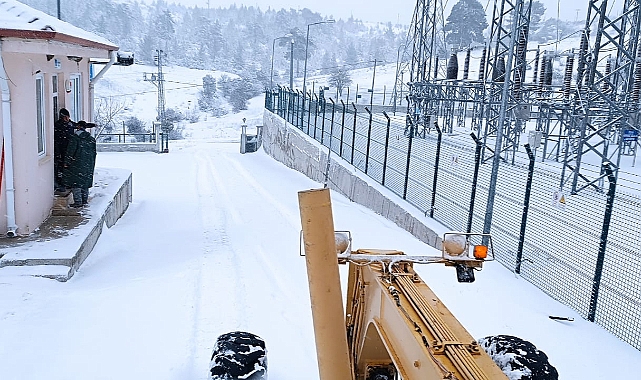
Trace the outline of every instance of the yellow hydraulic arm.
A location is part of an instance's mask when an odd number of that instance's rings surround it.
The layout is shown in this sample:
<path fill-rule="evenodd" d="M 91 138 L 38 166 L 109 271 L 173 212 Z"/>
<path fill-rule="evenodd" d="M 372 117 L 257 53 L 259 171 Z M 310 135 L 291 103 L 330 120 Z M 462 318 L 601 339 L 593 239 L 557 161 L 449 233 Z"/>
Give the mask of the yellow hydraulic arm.
<path fill-rule="evenodd" d="M 473 281 L 473 268 L 480 268 L 487 254 L 487 246 L 471 244 L 469 234 L 454 234 L 452 239 L 445 238 L 443 257 L 408 256 L 399 251 L 367 250 L 350 251 L 346 244 L 338 244 L 334 230 L 329 189 L 299 192 L 299 199 L 304 243 L 320 376 L 321 380 L 414 380 L 455 379 L 464 380 L 507 379 L 501 370 L 477 344 L 474 339 L 413 270 L 413 263 L 441 263 L 456 267 L 460 281 Z M 349 264 L 346 314 L 343 308 L 338 267 L 339 262 Z"/>

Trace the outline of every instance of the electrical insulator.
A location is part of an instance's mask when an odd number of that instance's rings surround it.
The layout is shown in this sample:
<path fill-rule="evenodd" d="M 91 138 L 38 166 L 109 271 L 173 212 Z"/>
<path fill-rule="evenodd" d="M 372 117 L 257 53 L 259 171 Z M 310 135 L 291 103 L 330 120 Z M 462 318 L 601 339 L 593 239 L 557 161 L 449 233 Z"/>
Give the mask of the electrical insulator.
<path fill-rule="evenodd" d="M 539 82 L 537 87 L 539 95 L 541 95 L 543 91 L 543 87 L 545 83 L 546 74 L 547 62 L 548 58 L 544 51 L 544 54 L 541 59 L 540 71 L 539 76 L 540 74 Z"/>
<path fill-rule="evenodd" d="M 563 96 L 566 102 L 567 101 L 568 101 L 571 90 L 571 86 L 572 74 L 574 58 L 573 56 L 568 56 L 566 60 L 565 72 L 563 84 Z"/>
<path fill-rule="evenodd" d="M 446 79 L 456 80 L 457 79 L 458 71 L 458 60 L 457 55 L 456 53 L 452 53 L 448 62 L 446 72 Z"/>
<path fill-rule="evenodd" d="M 433 79 L 437 79 L 438 73 L 439 59 L 438 54 L 435 58 L 434 73 Z"/>
<path fill-rule="evenodd" d="M 464 62 L 463 79 L 466 80 L 468 79 L 469 75 L 469 67 L 471 54 L 471 50 L 472 49 L 468 48 L 466 54 L 465 60 Z"/>
<path fill-rule="evenodd" d="M 545 80 L 545 84 L 549 86 L 552 84 L 553 74 L 553 60 L 551 57 L 547 60 L 546 65 Z"/>
<path fill-rule="evenodd" d="M 589 59 L 587 56 L 588 46 L 588 32 L 586 29 L 582 32 L 579 50 L 579 58 L 577 66 L 577 89 L 581 90 L 584 79 L 585 69 Z"/>
<path fill-rule="evenodd" d="M 486 61 L 487 47 L 484 47 L 482 53 L 479 70 L 479 81 L 484 81 L 485 77 L 485 67 Z"/>
<path fill-rule="evenodd" d="M 641 49 L 639 49 L 637 53 L 635 68 L 635 73 L 633 86 L 632 99 L 634 107 L 637 108 L 640 97 L 641 91 Z"/>
<path fill-rule="evenodd" d="M 535 57 L 534 64 L 533 83 L 537 83 L 538 79 L 538 74 L 540 55 L 540 51 L 538 48 Z"/>
<path fill-rule="evenodd" d="M 506 69 L 505 64 L 505 60 L 504 56 L 501 56 L 496 59 L 496 63 L 494 68 L 492 72 L 492 78 L 493 82 L 504 82 L 505 78 L 505 73 Z"/>
<path fill-rule="evenodd" d="M 611 63 L 611 59 L 606 60 L 605 73 L 604 77 L 607 78 L 611 75 L 612 70 Z M 602 90 L 605 93 L 609 93 L 612 89 L 607 79 L 603 81 Z"/>

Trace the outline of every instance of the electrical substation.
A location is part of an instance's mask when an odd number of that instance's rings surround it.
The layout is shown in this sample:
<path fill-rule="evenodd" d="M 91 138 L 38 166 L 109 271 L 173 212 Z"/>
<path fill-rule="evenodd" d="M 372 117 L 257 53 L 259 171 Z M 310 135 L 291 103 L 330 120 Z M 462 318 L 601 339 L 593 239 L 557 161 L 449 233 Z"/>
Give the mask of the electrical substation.
<path fill-rule="evenodd" d="M 399 67 L 393 96 L 406 93 L 408 130 L 418 136 L 432 128 L 436 121 L 446 133 L 463 126 L 472 129 L 483 142 L 483 159 L 513 162 L 524 132 L 529 132 L 541 144 L 542 160 L 551 160 L 562 164 L 561 187 L 573 195 L 589 187 L 602 192 L 607 165 L 617 175 L 622 155 L 636 156 L 639 131 L 639 104 L 641 89 L 641 52 L 639 45 L 641 17 L 639 2 L 628 0 L 616 3 L 606 0 L 588 0 L 588 10 L 584 29 L 580 31 L 580 45 L 563 51 L 527 48 L 532 1 L 523 0 L 499 0 L 494 2 L 489 37 L 485 45 L 475 48 L 473 53 L 480 53 L 480 59 L 471 60 L 472 48 L 453 49 L 445 44 L 443 1 L 418 0 Z M 555 66 L 564 72 L 562 83 L 553 83 L 552 76 Z M 584 160 L 588 154 L 600 170 L 584 169 Z M 459 69 L 457 53 L 462 50 L 465 54 L 463 68 Z M 477 63 L 477 77 L 470 76 L 470 65 Z M 409 73 L 409 81 L 403 82 L 402 73 Z"/>

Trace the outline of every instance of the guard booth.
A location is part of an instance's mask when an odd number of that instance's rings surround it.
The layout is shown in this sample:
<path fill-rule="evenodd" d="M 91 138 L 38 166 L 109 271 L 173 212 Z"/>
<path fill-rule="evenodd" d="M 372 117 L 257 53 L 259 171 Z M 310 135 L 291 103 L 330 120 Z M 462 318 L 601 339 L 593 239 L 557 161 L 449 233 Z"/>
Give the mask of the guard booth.
<path fill-rule="evenodd" d="M 240 152 L 241 154 L 250 153 L 256 152 L 260 147 L 262 143 L 262 132 L 263 126 L 255 126 L 255 134 L 248 134 L 247 131 L 246 118 L 243 118 L 243 123 L 241 127 L 241 141 Z"/>

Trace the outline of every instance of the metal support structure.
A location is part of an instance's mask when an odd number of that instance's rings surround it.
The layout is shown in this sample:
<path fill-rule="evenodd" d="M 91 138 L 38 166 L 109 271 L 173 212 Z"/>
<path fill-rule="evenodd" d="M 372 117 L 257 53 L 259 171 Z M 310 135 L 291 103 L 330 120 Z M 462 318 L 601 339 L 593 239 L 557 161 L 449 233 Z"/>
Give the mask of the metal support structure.
<path fill-rule="evenodd" d="M 407 39 L 406 46 L 412 46 L 412 54 L 408 69 L 410 76 L 409 80 L 408 113 L 411 117 L 415 128 L 422 130 L 430 127 L 430 121 L 425 112 L 421 112 L 423 107 L 422 103 L 426 102 L 425 85 L 437 76 L 437 65 L 439 52 L 442 56 L 447 50 L 445 43 L 443 7 L 441 0 L 418 0 L 414 13 Z M 397 68 L 397 77 L 394 93 L 402 91 L 403 80 L 399 80 L 398 76 L 404 72 L 406 67 L 401 58 Z M 435 68 L 433 73 L 431 68 Z"/>
<path fill-rule="evenodd" d="M 513 159 L 518 147 L 520 138 L 525 122 L 529 116 L 528 106 L 523 104 L 522 89 L 525 78 L 526 58 L 526 49 L 529 31 L 529 22 L 531 11 L 531 0 L 496 0 L 494 6 L 490 37 L 490 46 L 485 75 L 488 91 L 488 103 L 485 128 L 482 138 L 486 147 L 483 158 L 487 161 L 493 158 L 507 160 L 510 154 Z M 493 141 L 494 149 L 490 148 Z"/>
<path fill-rule="evenodd" d="M 522 257 L 528 216 L 530 199 L 532 184 L 535 161 L 535 157 L 529 144 L 525 144 L 525 148 L 528 154 L 529 161 L 527 182 L 526 185 L 523 205 L 522 216 L 518 247 L 517 249 L 515 273 L 520 274 L 521 270 Z"/>
<path fill-rule="evenodd" d="M 566 155 L 564 161 L 564 176 L 561 182 L 561 187 L 570 184 L 571 193 L 575 194 L 586 188 L 592 188 L 602 192 L 603 181 L 607 174 L 603 169 L 591 170 L 585 166 L 583 158 L 585 154 L 597 155 L 602 164 L 609 162 L 616 178 L 621 157 L 620 141 L 625 130 L 639 130 L 638 121 L 639 109 L 638 98 L 635 102 L 634 93 L 635 79 L 641 68 L 637 67 L 641 21 L 640 4 L 638 0 L 625 0 L 622 12 L 611 12 L 609 0 L 590 0 L 583 39 L 579 55 L 577 89 L 574 95 L 574 105 L 570 121 L 566 144 Z M 611 70 L 606 70 L 606 57 L 615 57 L 611 62 Z"/>
<path fill-rule="evenodd" d="M 600 241 L 599 248 L 593 281 L 593 285 L 588 316 L 589 321 L 594 322 L 595 319 L 599 292 L 607 245 L 607 241 L 612 213 L 614 206 L 614 201 L 616 190 L 616 178 L 609 162 L 603 163 L 603 168 L 609 181 L 609 186 L 601 236 Z"/>
<path fill-rule="evenodd" d="M 157 118 L 161 125 L 161 129 L 162 133 L 161 138 L 161 153 L 169 153 L 169 143 L 168 145 L 170 127 L 166 119 L 165 108 L 164 76 L 163 71 L 163 63 L 164 53 L 162 49 L 157 49 L 154 57 L 157 65 L 157 73 L 151 73 L 149 77 L 146 75 L 149 73 L 144 73 L 144 81 L 148 81 L 155 85 L 158 89 Z"/>
<path fill-rule="evenodd" d="M 494 138 L 494 150 L 486 149 L 491 151 L 492 165 L 484 223 L 483 232 L 490 234 L 499 165 L 503 151 L 512 150 L 513 159 L 518 146 L 521 129 L 520 123 L 524 117 L 517 115 L 520 98 L 520 84 L 524 79 L 525 49 L 527 42 L 531 4 L 529 0 L 526 7 L 523 0 L 518 0 L 514 3 L 509 0 L 503 0 L 500 5 L 495 3 L 494 14 L 490 41 L 497 41 L 488 60 L 488 74 L 485 78 L 492 78 L 492 83 L 489 87 L 489 102 L 485 136 L 483 141 L 488 148 L 488 138 L 491 134 Z M 511 19 L 511 28 L 509 32 L 503 23 L 506 16 Z"/>

